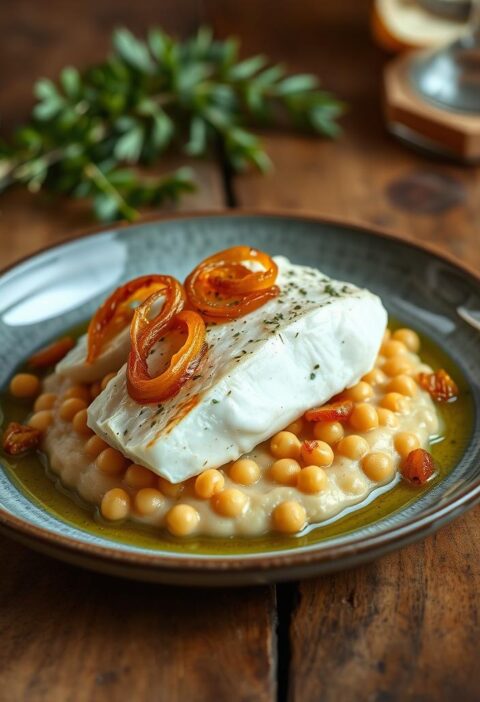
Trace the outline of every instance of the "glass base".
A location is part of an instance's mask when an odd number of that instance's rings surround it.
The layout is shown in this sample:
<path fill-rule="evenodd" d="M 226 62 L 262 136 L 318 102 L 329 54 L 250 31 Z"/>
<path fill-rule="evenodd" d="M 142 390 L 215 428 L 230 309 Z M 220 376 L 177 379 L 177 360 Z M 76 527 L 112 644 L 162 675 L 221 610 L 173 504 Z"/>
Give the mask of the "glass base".
<path fill-rule="evenodd" d="M 433 155 L 444 161 L 447 159 L 453 163 L 472 165 L 478 165 L 480 162 L 480 158 L 474 158 L 462 157 L 457 153 L 451 151 L 440 144 L 426 137 L 422 134 L 405 125 L 398 122 L 388 122 L 387 127 L 389 132 L 403 142 L 413 147 L 419 152 L 423 154 Z"/>
<path fill-rule="evenodd" d="M 410 69 L 409 76 L 413 89 L 426 101 L 441 109 L 463 113 L 480 115 L 480 41 L 478 35 L 471 34 L 442 49 L 432 52 L 413 61 Z"/>

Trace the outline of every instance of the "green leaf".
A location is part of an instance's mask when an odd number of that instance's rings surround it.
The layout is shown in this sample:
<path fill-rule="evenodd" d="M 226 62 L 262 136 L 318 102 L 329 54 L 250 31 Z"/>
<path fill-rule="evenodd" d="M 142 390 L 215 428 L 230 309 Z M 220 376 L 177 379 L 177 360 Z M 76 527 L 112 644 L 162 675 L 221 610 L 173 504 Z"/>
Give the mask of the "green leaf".
<path fill-rule="evenodd" d="M 310 114 L 310 122 L 315 130 L 328 136 L 334 138 L 340 134 L 341 130 L 334 120 L 339 113 L 339 110 L 330 110 L 319 106 L 313 109 Z"/>
<path fill-rule="evenodd" d="M 194 45 L 198 56 L 199 55 L 204 55 L 208 50 L 211 45 L 213 37 L 213 33 L 211 28 L 206 26 L 201 26 L 198 31 L 196 36 L 194 40 Z"/>
<path fill-rule="evenodd" d="M 215 42 L 212 48 L 213 58 L 218 62 L 221 73 L 228 70 L 237 60 L 239 44 L 238 40 L 235 38 L 230 38 L 222 42 Z"/>
<path fill-rule="evenodd" d="M 227 110 L 231 110 L 236 108 L 238 104 L 238 100 L 231 86 L 224 84 L 213 84 L 209 86 L 208 94 L 212 101 L 219 107 Z"/>
<path fill-rule="evenodd" d="M 207 126 L 204 120 L 199 117 L 194 117 L 191 122 L 190 127 L 190 136 L 189 140 L 185 146 L 184 149 L 187 154 L 194 156 L 198 156 L 206 152 L 207 140 Z"/>
<path fill-rule="evenodd" d="M 213 126 L 220 131 L 227 129 L 231 125 L 234 120 L 234 116 L 232 114 L 224 112 L 224 111 L 213 106 L 207 106 L 203 111 L 203 117 Z"/>
<path fill-rule="evenodd" d="M 55 85 L 52 81 L 48 79 L 42 78 L 37 81 L 34 86 L 34 93 L 36 97 L 40 100 L 44 101 L 48 101 L 55 98 L 58 98 L 58 93 L 57 89 Z"/>
<path fill-rule="evenodd" d="M 146 45 L 142 42 L 136 39 L 132 33 L 126 29 L 116 29 L 113 35 L 113 46 L 118 55 L 128 64 L 135 69 L 148 73 L 153 72 L 154 66 Z"/>
<path fill-rule="evenodd" d="M 264 88 L 268 86 L 272 85 L 277 81 L 284 76 L 285 70 L 282 64 L 278 64 L 273 66 L 266 69 L 259 74 L 255 78 L 255 84 Z"/>
<path fill-rule="evenodd" d="M 33 110 L 33 114 L 35 118 L 41 121 L 47 121 L 53 118 L 58 114 L 62 107 L 62 102 L 57 99 L 53 99 L 38 103 L 35 106 Z"/>
<path fill-rule="evenodd" d="M 257 149 L 252 151 L 250 155 L 253 162 L 262 173 L 265 173 L 272 170 L 273 166 L 272 162 L 268 154 L 261 149 Z"/>
<path fill-rule="evenodd" d="M 174 126 L 172 121 L 163 110 L 160 110 L 153 115 L 152 140 L 153 144 L 156 149 L 164 149 L 168 144 L 174 132 Z"/>
<path fill-rule="evenodd" d="M 310 75 L 288 75 L 283 65 L 272 65 L 261 55 L 238 60 L 238 41 L 232 37 L 222 40 L 214 39 L 210 28 L 203 27 L 190 39 L 178 42 L 161 29 L 152 29 L 144 42 L 125 29 L 117 29 L 112 36 L 114 52 L 99 64 L 81 70 L 68 66 L 62 70 L 57 82 L 43 78 L 35 84 L 36 103 L 26 126 L 18 130 L 9 142 L 0 144 L 0 187 L 21 184 L 34 190 L 43 189 L 76 197 L 95 198 L 94 208 L 98 217 L 107 220 L 120 216 L 134 220 L 137 205 L 150 205 L 177 198 L 194 188 L 190 174 L 181 171 L 158 178 L 140 176 L 135 169 L 119 167 L 122 163 L 144 166 L 154 162 L 169 146 L 193 156 L 206 154 L 210 143 L 223 143 L 223 158 L 234 169 L 256 168 L 265 171 L 271 164 L 260 140 L 254 133 L 255 126 L 264 125 L 267 120 L 328 136 L 339 134 L 338 119 L 345 108 L 335 97 L 317 87 L 317 79 Z"/>
<path fill-rule="evenodd" d="M 266 65 L 266 58 L 261 55 L 257 55 L 241 62 L 232 67 L 229 72 L 229 78 L 234 81 L 245 80 L 251 77 Z"/>
<path fill-rule="evenodd" d="M 137 127 L 125 133 L 117 142 L 114 149 L 114 156 L 120 161 L 125 161 L 129 163 L 135 163 L 138 159 L 142 150 L 144 135 L 143 129 Z"/>
<path fill-rule="evenodd" d="M 190 91 L 202 81 L 206 79 L 211 73 L 211 67 L 197 63 L 189 66 L 185 66 L 177 75 L 176 80 L 176 88 L 182 93 Z"/>
<path fill-rule="evenodd" d="M 17 130 L 15 137 L 16 142 L 21 146 L 33 150 L 40 148 L 42 144 L 42 136 L 38 129 L 28 126 Z"/>
<path fill-rule="evenodd" d="M 132 116 L 123 115 L 115 120 L 114 124 L 115 128 L 121 132 L 127 132 L 139 127 L 139 122 L 136 118 Z"/>
<path fill-rule="evenodd" d="M 80 74 L 76 68 L 69 66 L 63 69 L 60 75 L 60 81 L 66 95 L 70 98 L 75 99 L 79 97 L 81 86 L 81 79 Z"/>
<path fill-rule="evenodd" d="M 96 216 L 100 221 L 109 222 L 115 220 L 119 213 L 117 201 L 111 195 L 100 193 L 94 197 L 93 204 L 93 208 Z"/>
<path fill-rule="evenodd" d="M 237 128 L 233 128 L 228 133 L 228 137 L 231 142 L 247 148 L 259 146 L 258 145 L 260 142 L 258 137 L 250 132 L 243 129 Z"/>
<path fill-rule="evenodd" d="M 315 76 L 308 74 L 300 74 L 293 76 L 287 77 L 275 86 L 275 91 L 277 95 L 284 96 L 296 93 L 308 91 L 312 90 L 318 86 L 318 80 Z"/>
<path fill-rule="evenodd" d="M 163 62 L 168 48 L 171 42 L 167 34 L 157 27 L 148 32 L 148 44 L 153 55 L 156 58 L 161 62 Z"/>
<path fill-rule="evenodd" d="M 108 178 L 111 184 L 118 189 L 132 186 L 135 184 L 137 177 L 133 170 L 121 168 L 117 168 L 108 174 Z"/>
<path fill-rule="evenodd" d="M 34 85 L 34 92 L 36 96 L 40 101 L 34 108 L 33 113 L 34 117 L 42 121 L 48 120 L 55 116 L 60 110 L 65 102 L 59 94 L 56 87 L 53 82 L 47 79 L 41 79 Z"/>

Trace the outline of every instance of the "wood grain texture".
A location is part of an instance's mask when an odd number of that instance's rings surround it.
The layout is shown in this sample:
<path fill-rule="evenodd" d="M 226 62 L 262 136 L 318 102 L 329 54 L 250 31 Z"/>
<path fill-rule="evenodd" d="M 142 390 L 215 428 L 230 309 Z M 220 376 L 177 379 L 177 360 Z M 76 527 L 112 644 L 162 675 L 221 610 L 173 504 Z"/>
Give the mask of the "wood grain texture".
<path fill-rule="evenodd" d="M 228 700 L 246 702 L 269 702 L 273 699 L 272 652 L 272 596 L 268 588 L 236 590 L 188 590 L 124 581 L 84 571 L 43 557 L 3 538 L 0 542 L 0 560 L 5 565 L 0 587 L 0 696 L 3 702 L 77 702 L 129 700 L 164 702 Z"/>
<path fill-rule="evenodd" d="M 184 35 L 201 21 L 213 22 L 220 34 L 241 35 L 245 54 L 256 50 L 289 62 L 292 69 L 318 71 L 326 85 L 350 103 L 342 138 L 335 142 L 275 133 L 264 138 L 277 169 L 265 179 L 252 173 L 235 179 L 232 187 L 239 205 L 302 209 L 388 227 L 419 240 L 433 241 L 479 266 L 480 171 L 442 163 L 406 149 L 385 132 L 380 107 L 381 68 L 385 57 L 369 42 L 367 0 L 282 0 L 282 4 L 268 0 L 191 0 L 133 3 L 128 0 L 50 0 L 48 5 L 30 0 L 4 0 L 0 14 L 0 65 L 10 67 L 0 74 L 3 125 L 12 126 L 29 112 L 31 83 L 40 74 L 54 76 L 65 63 L 91 62 L 104 55 L 112 27 L 123 23 L 139 33 L 156 21 Z M 5 565 L 0 585 L 0 697 L 7 702 L 115 700 L 271 700 L 275 698 L 272 591 L 266 588 L 220 592 L 190 591 L 124 582 L 73 569 L 0 538 L 0 560 Z M 479 667 L 476 662 L 479 643 L 479 509 L 424 542 L 351 572 L 302 583 L 291 623 L 290 701 L 371 700 L 376 702 L 470 700 L 480 699 Z M 53 206 L 47 199 L 28 197 L 19 191 L 0 198 L 0 254 L 2 265 L 91 223 L 85 208 L 61 202 Z M 213 164 L 199 164 L 203 188 L 191 205 L 209 207 L 223 204 L 221 177 Z M 279 699 L 287 698 L 287 677 L 282 669 Z M 287 607 L 281 610 L 283 638 L 287 633 Z M 287 647 L 280 660 L 288 668 Z"/>
<path fill-rule="evenodd" d="M 292 620 L 291 701 L 296 702 L 332 702 L 338 700 L 380 700 L 384 702 L 402 702 L 406 700 L 444 701 L 457 700 L 474 702 L 480 698 L 480 677 L 477 654 L 480 638 L 480 542 L 478 531 L 480 510 L 473 512 L 421 543 L 404 549 L 372 564 L 332 577 L 303 582 L 300 586 L 300 599 Z"/>
<path fill-rule="evenodd" d="M 273 636 L 274 631 L 273 590 L 267 587 L 240 591 L 192 591 L 127 582 L 86 572 L 43 557 L 0 537 L 0 561 L 4 567 L 0 584 L 0 699 L 4 702 L 113 702 L 127 700 L 158 702 L 229 700 L 241 702 L 271 702 L 275 695 Z M 148 3 L 97 0 L 83 3 L 54 0 L 48 3 L 6 0 L 0 12 L 0 65 L 10 69 L 0 73 L 3 124 L 7 126 L 16 124 L 28 114 L 32 84 L 39 75 L 54 76 L 65 63 L 82 65 L 104 56 L 112 28 L 122 23 L 139 32 L 158 22 L 171 30 L 187 34 L 198 22 L 198 2 L 183 0 L 181 12 L 176 2 Z M 79 230 L 94 224 L 85 204 L 50 199 L 47 195 L 33 196 L 17 189 L 0 197 L 0 267 L 42 247 L 66 239 Z M 219 208 L 225 203 L 220 169 L 215 163 L 193 163 L 200 190 L 180 203 L 183 209 Z M 181 165 L 170 159 L 160 165 L 160 172 Z"/>
<path fill-rule="evenodd" d="M 83 230 L 98 226 L 98 222 L 93 219 L 88 203 L 60 198 L 54 200 L 47 192 L 35 195 L 16 189 L 3 194 L 0 200 L 0 268 L 7 266 L 20 258 L 31 254 L 48 245 L 67 240 Z M 190 210 L 212 209 L 224 207 L 222 175 L 215 163 L 201 162 L 190 163 L 188 159 L 180 160 L 169 158 L 164 161 L 159 169 L 155 169 L 159 175 L 184 165 L 188 165 L 192 168 L 197 189 L 194 193 L 188 194 L 176 205 L 169 205 L 158 211 L 161 213 Z"/>
<path fill-rule="evenodd" d="M 327 2 L 283 0 L 280 12 L 273 0 L 253 1 L 224 0 L 221 13 L 215 14 L 215 25 L 223 36 L 235 31 L 242 39 L 245 53 L 264 52 L 276 60 L 285 61 L 292 70 L 311 71 L 319 75 L 325 88 L 330 89 L 347 102 L 348 110 L 342 121 L 344 132 L 338 141 L 283 134 L 265 134 L 264 142 L 275 166 L 273 172 L 266 177 L 255 174 L 241 175 L 236 179 L 235 190 L 238 206 L 279 207 L 292 211 L 300 209 L 391 229 L 405 236 L 438 244 L 480 268 L 480 248 L 475 243 L 480 221 L 480 170 L 454 165 L 406 148 L 386 131 L 381 108 L 382 71 L 386 57 L 371 41 L 368 24 L 369 4 L 366 0 L 347 0 Z M 393 199 L 390 193 L 400 181 L 404 185 L 405 197 Z M 431 201 L 445 200 L 448 206 L 437 211 Z M 411 200 L 423 203 L 423 214 L 412 206 Z M 462 192 L 460 198 L 452 202 L 451 189 Z"/>
<path fill-rule="evenodd" d="M 217 29 L 226 35 L 234 28 L 244 38 L 246 52 L 265 51 L 277 59 L 289 59 L 293 69 L 315 71 L 350 104 L 344 121 L 344 134 L 337 142 L 276 134 L 264 137 L 276 170 L 266 178 L 254 175 L 236 177 L 234 189 L 238 205 L 313 212 L 393 229 L 406 238 L 432 242 L 480 268 L 480 170 L 447 164 L 406 148 L 386 133 L 380 106 L 382 55 L 369 40 L 367 3 L 351 0 L 323 3 L 307 0 L 301 5 L 289 0 L 282 4 L 282 13 L 275 10 L 274 3 L 237 2 L 225 0 L 223 14 L 217 18 Z M 288 699 L 294 702 L 374 700 L 378 702 L 480 700 L 480 670 L 476 655 L 480 642 L 480 534 L 480 508 L 423 542 L 354 571 L 299 584 L 299 603 L 291 618 L 291 656 Z"/>

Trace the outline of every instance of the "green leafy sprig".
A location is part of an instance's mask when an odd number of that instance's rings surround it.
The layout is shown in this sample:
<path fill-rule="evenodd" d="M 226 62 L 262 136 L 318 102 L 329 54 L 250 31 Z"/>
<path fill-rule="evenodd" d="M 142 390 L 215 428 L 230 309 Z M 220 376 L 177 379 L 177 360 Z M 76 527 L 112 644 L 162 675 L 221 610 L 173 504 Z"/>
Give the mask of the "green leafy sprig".
<path fill-rule="evenodd" d="M 0 191 L 16 184 L 23 184 L 32 192 L 45 189 L 79 198 L 91 198 L 96 218 L 107 221 L 122 217 L 134 220 L 138 208 L 176 199 L 195 188 L 190 170 L 185 167 L 161 178 L 144 175 L 138 167 L 154 163 L 170 148 L 193 157 L 204 156 L 219 146 L 232 169 L 238 171 L 252 165 L 262 171 L 269 169 L 270 161 L 259 139 L 247 127 L 281 123 L 333 137 L 339 132 L 336 120 L 343 110 L 342 104 L 330 94 L 318 89 L 317 77 L 307 74 L 287 75 L 282 65 L 270 65 L 261 54 L 239 61 L 237 40 L 231 38 L 224 41 L 215 40 L 209 28 L 201 28 L 195 36 L 183 42 L 177 41 L 160 29 L 151 29 L 145 42 L 141 41 L 124 28 L 113 33 L 113 52 L 104 62 L 80 72 L 74 67 L 64 67 L 57 84 L 43 78 L 35 84 L 36 102 L 29 123 L 17 130 L 10 143 L 0 144 Z"/>

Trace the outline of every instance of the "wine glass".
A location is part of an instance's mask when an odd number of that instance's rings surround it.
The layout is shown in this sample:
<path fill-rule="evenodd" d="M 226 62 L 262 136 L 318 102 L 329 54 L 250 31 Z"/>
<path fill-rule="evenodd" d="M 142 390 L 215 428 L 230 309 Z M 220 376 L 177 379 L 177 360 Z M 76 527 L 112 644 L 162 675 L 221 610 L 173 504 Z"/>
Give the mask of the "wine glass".
<path fill-rule="evenodd" d="M 480 115 L 480 0 L 472 0 L 468 28 L 465 34 L 450 45 L 422 55 L 413 60 L 410 69 L 410 76 L 411 84 L 424 100 L 438 107 L 452 111 Z"/>

